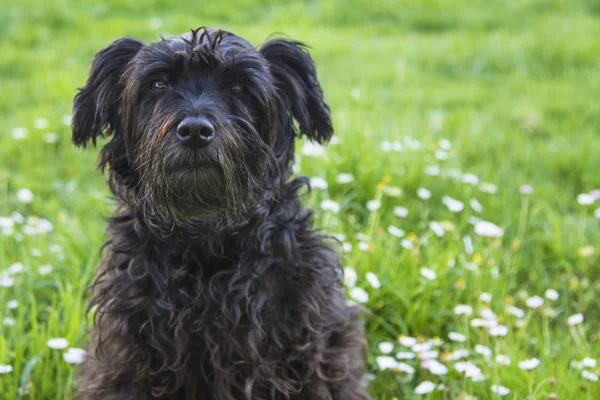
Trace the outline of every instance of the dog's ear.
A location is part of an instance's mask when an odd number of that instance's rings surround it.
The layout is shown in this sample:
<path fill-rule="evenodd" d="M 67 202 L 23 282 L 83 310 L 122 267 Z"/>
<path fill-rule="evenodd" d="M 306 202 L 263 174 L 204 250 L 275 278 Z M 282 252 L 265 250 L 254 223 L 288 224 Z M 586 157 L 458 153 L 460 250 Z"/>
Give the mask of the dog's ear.
<path fill-rule="evenodd" d="M 112 134 L 119 129 L 119 100 L 122 90 L 120 83 L 120 79 L 127 65 L 143 46 L 143 43 L 137 40 L 128 38 L 123 38 L 115 41 L 111 45 L 97 53 L 93 61 L 90 73 L 85 87 L 80 89 L 74 100 L 72 125 L 73 141 L 77 146 L 85 147 L 91 139 L 94 146 L 98 136 Z"/>
<path fill-rule="evenodd" d="M 333 134 L 333 130 L 329 107 L 325 101 L 321 87 L 317 78 L 317 74 L 314 62 L 307 52 L 307 46 L 299 42 L 281 39 L 273 39 L 262 45 L 259 51 L 270 64 L 270 68 L 281 97 L 292 116 L 298 123 L 300 133 L 321 144 L 327 142 Z"/>

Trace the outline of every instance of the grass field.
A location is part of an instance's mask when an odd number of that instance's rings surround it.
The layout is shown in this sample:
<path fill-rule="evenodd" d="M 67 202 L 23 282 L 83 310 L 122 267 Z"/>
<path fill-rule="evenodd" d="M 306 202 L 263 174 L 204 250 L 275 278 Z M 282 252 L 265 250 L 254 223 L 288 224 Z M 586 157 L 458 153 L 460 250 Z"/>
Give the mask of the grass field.
<path fill-rule="evenodd" d="M 68 348 L 86 348 L 86 293 L 104 238 L 104 220 L 113 207 L 103 178 L 94 168 L 96 150 L 78 151 L 70 143 L 69 117 L 74 90 L 84 83 L 93 54 L 119 36 L 134 36 L 150 42 L 165 34 L 177 34 L 201 25 L 220 26 L 260 44 L 271 32 L 281 32 L 310 44 L 334 118 L 337 139 L 325 149 L 298 144 L 298 172 L 312 177 L 315 188 L 305 199 L 317 209 L 318 225 L 343 237 L 343 255 L 349 296 L 368 307 L 369 387 L 375 399 L 600 399 L 599 367 L 600 351 L 600 210 L 593 204 L 600 196 L 600 108 L 600 3 L 595 0 L 459 0 L 278 2 L 266 0 L 173 4 L 167 0 L 82 2 L 32 0 L 9 4 L 0 1 L 0 346 L 0 399 L 72 399 L 79 352 Z"/>

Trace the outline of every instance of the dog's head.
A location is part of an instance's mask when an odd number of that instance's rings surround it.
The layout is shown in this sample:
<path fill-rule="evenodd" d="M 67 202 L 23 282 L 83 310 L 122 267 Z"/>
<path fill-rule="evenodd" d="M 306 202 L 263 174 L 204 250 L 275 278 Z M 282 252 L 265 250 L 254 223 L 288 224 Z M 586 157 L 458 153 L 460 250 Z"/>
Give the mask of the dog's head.
<path fill-rule="evenodd" d="M 100 153 L 100 168 L 109 167 L 113 184 L 125 189 L 130 197 L 162 216 L 176 221 L 203 220 L 235 216 L 273 195 L 277 186 L 288 178 L 294 151 L 294 138 L 302 134 L 322 144 L 332 136 L 332 129 L 329 108 L 325 102 L 312 60 L 302 43 L 278 39 L 268 41 L 258 49 L 236 35 L 220 30 L 200 28 L 180 37 L 170 37 L 148 45 L 133 39 L 120 39 L 96 54 L 87 83 L 74 98 L 73 143 L 84 147 L 101 136 L 111 137 Z"/>

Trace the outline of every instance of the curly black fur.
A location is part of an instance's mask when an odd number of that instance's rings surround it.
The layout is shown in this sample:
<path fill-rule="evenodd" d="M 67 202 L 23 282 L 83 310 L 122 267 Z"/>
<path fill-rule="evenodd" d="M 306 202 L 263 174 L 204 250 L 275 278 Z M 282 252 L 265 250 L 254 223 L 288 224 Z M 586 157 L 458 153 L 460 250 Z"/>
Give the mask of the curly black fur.
<path fill-rule="evenodd" d="M 102 134 L 111 138 L 100 152 L 99 167 L 109 169 L 109 184 L 119 204 L 109 223 L 105 254 L 92 288 L 91 308 L 95 309 L 95 328 L 92 334 L 90 354 L 82 367 L 79 383 L 81 399 L 330 399 L 343 400 L 370 399 L 360 386 L 363 366 L 364 339 L 358 313 L 344 298 L 339 260 L 325 236 L 312 229 L 312 213 L 300 207 L 299 192 L 307 185 L 306 178 L 291 179 L 295 137 L 301 135 L 325 143 L 332 134 L 331 120 L 312 61 L 302 43 L 273 39 L 257 50 L 240 37 L 224 31 L 201 28 L 188 34 L 147 45 L 133 39 L 120 39 L 96 55 L 87 84 L 74 100 L 73 141 L 82 147 Z M 188 115 L 202 115 L 214 123 L 217 138 L 208 147 L 193 151 L 181 147 L 175 134 L 176 126 Z M 154 80 L 169 82 L 168 89 L 158 93 L 149 89 Z"/>

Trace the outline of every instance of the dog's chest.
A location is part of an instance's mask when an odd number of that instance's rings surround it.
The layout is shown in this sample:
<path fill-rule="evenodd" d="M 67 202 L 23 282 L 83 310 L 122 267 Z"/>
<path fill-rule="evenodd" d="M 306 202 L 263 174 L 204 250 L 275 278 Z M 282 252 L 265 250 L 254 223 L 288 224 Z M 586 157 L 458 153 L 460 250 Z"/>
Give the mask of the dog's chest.
<path fill-rule="evenodd" d="M 254 381 L 255 387 L 268 387 L 267 382 L 277 376 L 285 376 L 291 373 L 298 376 L 309 375 L 311 360 L 315 349 L 311 347 L 314 342 L 311 338 L 310 323 L 315 317 L 305 305 L 301 280 L 293 276 L 286 276 L 275 269 L 270 269 L 262 273 L 230 274 L 222 272 L 203 279 L 205 291 L 196 298 L 192 308 L 184 307 L 179 311 L 186 316 L 187 323 L 179 329 L 188 329 L 190 333 L 190 346 L 188 350 L 188 365 L 199 377 L 188 390 L 201 391 L 219 381 L 225 381 L 234 386 L 244 386 Z"/>

